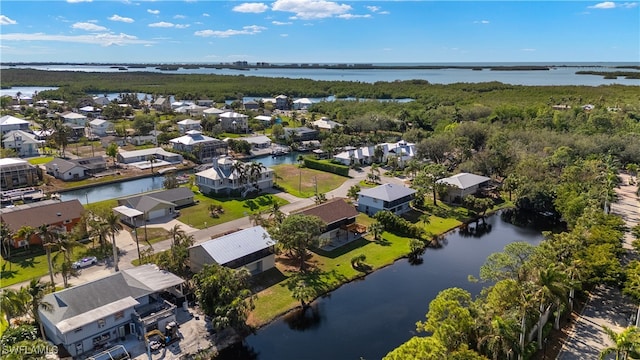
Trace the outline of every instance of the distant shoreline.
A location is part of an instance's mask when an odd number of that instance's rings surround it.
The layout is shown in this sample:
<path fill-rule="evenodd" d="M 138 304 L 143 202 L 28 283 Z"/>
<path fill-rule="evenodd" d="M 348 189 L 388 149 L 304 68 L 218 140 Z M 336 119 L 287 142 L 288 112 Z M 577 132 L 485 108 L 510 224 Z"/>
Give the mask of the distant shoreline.
<path fill-rule="evenodd" d="M 326 69 L 349 70 L 430 70 L 457 69 L 503 71 L 546 71 L 561 67 L 591 67 L 595 68 L 607 66 L 603 63 L 590 65 L 586 64 L 539 65 L 527 64 L 510 65 L 486 64 L 435 64 L 431 65 L 423 64 L 374 64 L 352 63 L 323 64 L 319 63 L 299 63 L 275 64 L 259 62 L 255 63 L 240 62 L 211 64 L 173 63 L 172 64 L 162 63 L 73 63 L 51 62 L 11 62 L 2 64 L 7 67 L 26 66 L 53 66 L 57 65 L 68 66 L 89 66 L 117 68 L 121 70 L 148 68 L 155 68 L 162 71 L 174 71 L 182 68 L 187 69 L 209 68 L 238 70 L 265 69 Z M 609 67 L 621 69 L 631 69 L 640 70 L 640 65 L 618 65 L 621 63 L 610 63 Z"/>

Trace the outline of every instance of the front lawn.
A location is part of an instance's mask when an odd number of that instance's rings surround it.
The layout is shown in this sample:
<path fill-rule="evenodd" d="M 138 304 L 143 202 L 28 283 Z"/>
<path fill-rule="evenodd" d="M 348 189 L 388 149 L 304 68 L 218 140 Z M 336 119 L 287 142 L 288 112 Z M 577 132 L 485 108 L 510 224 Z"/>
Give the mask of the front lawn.
<path fill-rule="evenodd" d="M 258 211 L 264 211 L 270 208 L 275 201 L 281 206 L 287 204 L 287 201 L 275 196 L 269 195 L 264 195 L 251 199 L 216 199 L 200 194 L 196 194 L 194 198 L 198 204 L 181 209 L 178 220 L 193 227 L 200 229 L 211 226 L 220 224 L 247 216 Z M 212 217 L 209 209 L 210 205 L 221 205 L 224 211 L 216 217 Z"/>
<path fill-rule="evenodd" d="M 307 198 L 314 196 L 316 192 L 316 185 L 318 193 L 324 193 L 336 189 L 348 179 L 342 176 L 318 170 L 305 168 L 301 168 L 295 165 L 286 164 L 278 165 L 272 167 L 275 172 L 276 179 L 275 183 L 286 191 L 286 192 L 298 197 Z"/>
<path fill-rule="evenodd" d="M 53 160 L 55 158 L 51 156 L 46 156 L 48 157 L 43 157 L 33 158 L 29 159 L 28 162 L 33 165 L 38 165 L 47 163 Z"/>

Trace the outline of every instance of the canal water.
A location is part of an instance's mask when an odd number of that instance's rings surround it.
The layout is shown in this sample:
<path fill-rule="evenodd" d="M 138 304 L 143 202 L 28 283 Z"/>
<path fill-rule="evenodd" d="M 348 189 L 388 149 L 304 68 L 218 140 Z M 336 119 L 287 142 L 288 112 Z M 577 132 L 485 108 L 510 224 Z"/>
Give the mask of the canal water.
<path fill-rule="evenodd" d="M 83 204 L 124 197 L 154 190 L 163 189 L 164 176 L 157 176 L 125 181 L 117 183 L 93 186 L 89 188 L 69 191 L 61 193 L 61 199 L 64 201 L 76 199 Z M 271 155 L 254 158 L 246 161 L 257 161 L 268 167 L 281 164 L 290 164 L 295 163 L 298 155 L 297 151 L 285 155 L 273 157 Z"/>
<path fill-rule="evenodd" d="M 244 343 L 223 351 L 218 360 L 261 359 L 379 359 L 416 334 L 415 323 L 425 319 L 429 303 L 441 290 L 451 287 L 460 287 L 477 295 L 485 284 L 468 282 L 468 274 L 479 278 L 479 269 L 489 254 L 500 251 L 508 244 L 515 241 L 524 241 L 536 246 L 542 239 L 541 229 L 517 227 L 502 220 L 497 214 L 486 219 L 492 229 L 481 235 L 469 236 L 456 231 L 447 235 L 439 249 L 428 249 L 423 256 L 423 264 L 413 266 L 405 259 L 398 260 L 395 264 L 375 272 L 358 281 L 343 286 L 318 301 L 302 317 L 299 312 L 290 314 L 258 330 L 256 334 L 248 336 Z"/>

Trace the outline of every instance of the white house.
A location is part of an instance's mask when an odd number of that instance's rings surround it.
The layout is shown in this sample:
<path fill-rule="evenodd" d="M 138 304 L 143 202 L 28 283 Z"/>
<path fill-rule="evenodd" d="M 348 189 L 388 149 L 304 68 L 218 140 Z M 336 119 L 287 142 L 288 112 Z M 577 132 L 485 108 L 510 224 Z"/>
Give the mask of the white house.
<path fill-rule="evenodd" d="M 332 130 L 343 125 L 337 122 L 331 120 L 325 117 L 322 117 L 322 118 L 313 122 L 312 123 L 313 126 L 318 128 L 321 130 Z"/>
<path fill-rule="evenodd" d="M 201 131 L 202 129 L 200 120 L 186 119 L 177 122 L 179 132 L 183 134 L 191 130 Z"/>
<path fill-rule="evenodd" d="M 179 187 L 172 189 L 142 194 L 129 197 L 118 200 L 119 208 L 123 206 L 129 209 L 134 209 L 140 212 L 143 219 L 150 220 L 163 217 L 176 215 L 179 208 L 194 204 L 194 193 L 189 189 L 185 187 Z M 113 209 L 115 211 L 126 216 L 126 211 L 124 215 L 117 207 Z M 128 221 L 131 219 L 125 219 Z"/>
<path fill-rule="evenodd" d="M 60 115 L 62 118 L 64 123 L 68 123 L 83 127 L 87 125 L 86 124 L 88 120 L 86 116 L 85 115 L 73 112 L 65 112 Z"/>
<path fill-rule="evenodd" d="M 390 157 L 394 157 L 398 161 L 398 165 L 402 168 L 407 162 L 416 156 L 416 151 L 415 144 L 401 140 L 395 143 L 384 143 L 373 146 L 366 146 L 358 148 L 346 148 L 344 151 L 334 155 L 334 159 L 345 165 L 350 165 L 353 163 L 362 165 L 366 165 L 378 161 L 386 163 Z M 379 146 L 382 155 L 382 159 L 376 159 L 375 154 L 376 150 Z"/>
<path fill-rule="evenodd" d="M 213 107 L 203 110 L 203 116 L 209 118 L 218 118 L 219 115 L 228 111 L 224 110 L 223 110 Z"/>
<path fill-rule="evenodd" d="M 232 191 L 241 191 L 247 193 L 255 189 L 255 185 L 261 190 L 273 187 L 274 172 L 272 169 L 263 167 L 260 170 L 260 174 L 256 175 L 256 179 L 251 179 L 248 168 L 252 165 L 243 163 L 245 167 L 245 181 L 242 180 L 236 164 L 240 161 L 227 157 L 213 158 L 213 166 L 206 170 L 196 173 L 196 183 L 202 193 L 208 194 L 209 193 L 228 193 Z"/>
<path fill-rule="evenodd" d="M 222 127 L 224 131 L 241 132 L 246 132 L 248 128 L 248 117 L 247 115 L 234 112 L 225 112 L 218 115 L 219 120 Z"/>
<path fill-rule="evenodd" d="M 29 122 L 25 120 L 8 115 L 4 116 L 0 117 L 0 135 L 3 135 L 11 131 L 16 130 L 29 131 Z"/>
<path fill-rule="evenodd" d="M 313 103 L 310 99 L 306 98 L 302 98 L 293 101 L 293 109 L 296 110 L 306 110 L 313 105 Z"/>
<path fill-rule="evenodd" d="M 185 152 L 192 153 L 199 161 L 204 162 L 211 160 L 215 157 L 228 154 L 227 153 L 228 146 L 224 141 L 203 135 L 200 131 L 190 130 L 183 136 L 169 140 L 175 150 Z"/>
<path fill-rule="evenodd" d="M 358 194 L 358 211 L 362 212 L 368 215 L 373 215 L 379 211 L 386 210 L 398 215 L 402 214 L 410 210 L 410 203 L 414 198 L 416 190 L 407 187 L 402 185 L 392 184 L 384 184 L 376 187 L 361 190 Z"/>
<path fill-rule="evenodd" d="M 487 185 L 491 179 L 487 177 L 479 175 L 467 173 L 460 173 L 453 176 L 437 180 L 436 183 L 440 184 L 447 185 L 448 189 L 447 193 L 443 201 L 450 202 L 462 202 L 465 196 L 475 194 L 478 190 Z"/>
<path fill-rule="evenodd" d="M 272 142 L 270 138 L 264 135 L 256 135 L 258 136 L 243 137 L 236 140 L 242 140 L 246 141 L 254 148 L 262 148 L 262 149 L 270 147 Z"/>
<path fill-rule="evenodd" d="M 55 345 L 63 347 L 74 358 L 79 358 L 83 355 L 110 344 L 127 342 L 138 346 L 146 333 L 154 329 L 164 330 L 167 325 L 176 321 L 176 308 L 185 301 L 181 289 L 184 280 L 169 272 L 159 269 L 151 263 L 130 269 L 124 270 L 56 292 L 45 295 L 42 301 L 52 305 L 48 311 L 41 308 L 38 311 L 46 337 Z"/>
<path fill-rule="evenodd" d="M 140 150 L 130 151 L 119 150 L 117 157 L 119 163 L 129 164 L 139 162 L 147 162 L 150 156 L 154 156 L 157 161 L 163 161 L 167 163 L 173 164 L 177 164 L 182 163 L 183 159 L 182 155 L 175 153 L 170 152 L 158 147 L 156 148 L 144 149 Z"/>
<path fill-rule="evenodd" d="M 99 137 L 105 136 L 109 133 L 114 133 L 114 124 L 109 121 L 101 119 L 95 119 L 89 122 L 92 135 L 101 136 Z"/>
<path fill-rule="evenodd" d="M 5 149 L 14 149 L 20 157 L 30 157 L 39 155 L 39 148 L 44 145 L 44 140 L 37 140 L 35 135 L 31 133 L 20 130 L 13 130 L 3 135 L 2 144 Z"/>
<path fill-rule="evenodd" d="M 276 243 L 262 226 L 257 226 L 242 230 L 193 246 L 189 248 L 189 257 L 190 267 L 193 272 L 199 272 L 205 265 L 214 263 L 234 269 L 245 268 L 253 275 L 257 274 L 275 267 L 275 256 L 273 250 Z"/>

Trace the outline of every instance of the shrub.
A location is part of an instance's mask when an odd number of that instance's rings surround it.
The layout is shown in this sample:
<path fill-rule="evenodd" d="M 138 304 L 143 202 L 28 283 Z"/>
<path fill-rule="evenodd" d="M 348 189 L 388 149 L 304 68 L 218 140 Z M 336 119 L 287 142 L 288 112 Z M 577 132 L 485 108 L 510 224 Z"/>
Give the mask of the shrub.
<path fill-rule="evenodd" d="M 337 174 L 342 176 L 349 177 L 349 167 L 344 165 L 339 164 L 335 164 L 324 161 L 313 159 L 305 156 L 304 162 L 304 166 L 308 168 Z"/>
<path fill-rule="evenodd" d="M 385 230 L 395 233 L 398 235 L 403 236 L 415 238 L 420 238 L 423 234 L 423 229 L 411 223 L 405 219 L 386 210 L 375 213 L 373 218 L 382 224 Z"/>

